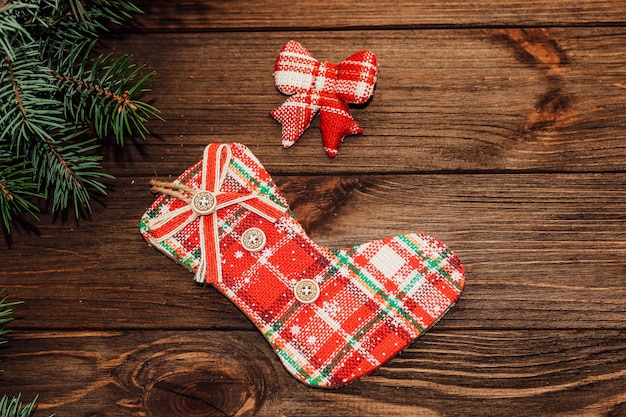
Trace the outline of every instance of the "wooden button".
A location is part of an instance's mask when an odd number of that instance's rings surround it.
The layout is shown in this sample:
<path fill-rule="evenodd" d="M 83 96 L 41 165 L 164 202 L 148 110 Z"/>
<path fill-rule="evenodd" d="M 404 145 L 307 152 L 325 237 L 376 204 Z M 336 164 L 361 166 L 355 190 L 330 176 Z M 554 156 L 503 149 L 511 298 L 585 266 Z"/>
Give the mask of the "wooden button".
<path fill-rule="evenodd" d="M 213 212 L 217 204 L 216 199 L 212 192 L 207 191 L 198 191 L 193 195 L 192 202 L 192 210 L 196 213 L 200 215 L 205 215 L 209 214 Z"/>
<path fill-rule="evenodd" d="M 243 233 L 241 237 L 241 243 L 244 248 L 250 252 L 257 252 L 261 250 L 265 247 L 266 243 L 266 237 L 264 233 L 261 229 L 255 228 L 250 228 Z"/>
<path fill-rule="evenodd" d="M 303 279 L 296 284 L 294 290 L 294 294 L 296 299 L 300 302 L 306 304 L 312 303 L 318 299 L 320 292 L 318 284 L 314 280 L 308 279 Z"/>

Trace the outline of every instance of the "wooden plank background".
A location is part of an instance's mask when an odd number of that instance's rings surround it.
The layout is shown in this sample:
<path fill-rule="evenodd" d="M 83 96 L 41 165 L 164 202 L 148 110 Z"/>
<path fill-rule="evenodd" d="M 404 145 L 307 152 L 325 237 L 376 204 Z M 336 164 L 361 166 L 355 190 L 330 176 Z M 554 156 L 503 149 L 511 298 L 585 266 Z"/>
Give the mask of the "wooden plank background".
<path fill-rule="evenodd" d="M 140 0 L 145 15 L 108 37 L 103 48 L 131 54 L 158 74 L 151 83 L 153 101 L 167 122 L 151 122 L 152 137 L 128 143 L 124 151 L 105 145 L 105 168 L 118 178 L 109 182 L 109 197 L 95 200 L 92 215 L 78 222 L 45 214 L 35 228 L 17 227 L 12 242 L 0 242 L 0 285 L 8 287 L 11 298 L 27 302 L 16 308 L 10 343 L 0 350 L 0 392 L 40 398 L 36 416 L 300 416 L 626 416 L 626 2 L 616 1 L 347 1 L 343 2 L 183 1 Z M 457 306 L 432 330 L 375 373 L 347 387 L 333 390 L 310 389 L 292 378 L 243 314 L 214 290 L 194 287 L 192 275 L 146 245 L 137 231 L 138 220 L 153 199 L 147 183 L 152 176 L 175 176 L 200 158 L 202 148 L 209 142 L 239 141 L 249 146 L 276 180 L 311 237 L 323 245 L 341 247 L 396 234 L 419 231 L 441 238 L 459 254 L 467 269 L 467 286 Z M 335 160 L 324 156 L 317 119 L 293 149 L 280 147 L 280 126 L 267 115 L 286 99 L 273 87 L 272 70 L 277 53 L 289 38 L 302 42 L 318 59 L 337 61 L 361 49 L 373 49 L 380 61 L 380 78 L 371 103 L 351 110 L 365 134 L 347 138 Z"/>

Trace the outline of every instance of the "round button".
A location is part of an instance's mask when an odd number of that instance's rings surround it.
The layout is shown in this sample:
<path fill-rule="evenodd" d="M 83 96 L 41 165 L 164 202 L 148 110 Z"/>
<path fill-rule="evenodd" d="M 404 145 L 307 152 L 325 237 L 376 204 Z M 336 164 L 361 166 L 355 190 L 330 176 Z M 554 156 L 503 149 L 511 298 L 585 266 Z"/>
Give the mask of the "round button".
<path fill-rule="evenodd" d="M 300 302 L 306 304 L 312 303 L 318 299 L 320 292 L 318 284 L 314 280 L 308 279 L 303 279 L 296 284 L 294 290 L 294 294 L 296 299 Z"/>
<path fill-rule="evenodd" d="M 213 212 L 217 204 L 216 199 L 212 192 L 206 191 L 198 191 L 193 195 L 192 202 L 192 207 L 193 211 L 200 215 L 205 215 L 209 214 Z"/>
<path fill-rule="evenodd" d="M 257 252 L 261 250 L 265 247 L 266 243 L 266 237 L 263 231 L 257 228 L 250 228 L 243 233 L 241 237 L 241 243 L 244 248 L 250 252 Z"/>

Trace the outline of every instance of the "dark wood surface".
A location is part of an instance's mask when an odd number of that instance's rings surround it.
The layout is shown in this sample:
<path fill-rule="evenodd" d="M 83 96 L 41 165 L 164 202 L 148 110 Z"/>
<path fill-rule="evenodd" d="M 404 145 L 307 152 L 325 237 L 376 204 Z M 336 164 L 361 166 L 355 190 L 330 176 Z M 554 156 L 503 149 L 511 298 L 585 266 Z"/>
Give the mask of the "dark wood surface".
<path fill-rule="evenodd" d="M 151 83 L 153 101 L 167 121 L 149 124 L 154 136 L 128 144 L 123 151 L 105 146 L 105 167 L 118 178 L 109 182 L 109 197 L 94 200 L 92 217 L 78 222 L 44 214 L 34 230 L 17 226 L 12 243 L 0 242 L 0 285 L 8 287 L 11 298 L 26 301 L 16 311 L 9 345 L 0 349 L 1 393 L 40 396 L 37 416 L 295 416 L 626 416 L 626 3 L 619 1 L 551 1 L 347 2 L 188 1 L 174 2 L 139 0 L 146 14 L 108 38 L 104 48 L 130 53 L 159 73 Z M 239 141 L 249 146 L 276 180 L 310 236 L 322 245 L 342 247 L 396 234 L 421 231 L 442 239 L 458 253 L 467 269 L 467 286 L 458 304 L 432 330 L 375 373 L 337 390 L 310 389 L 289 376 L 264 340 L 242 313 L 214 290 L 194 287 L 191 274 L 146 245 L 138 231 L 138 220 L 153 199 L 147 183 L 153 175 L 175 176 L 200 158 L 202 148 L 211 141 Z M 351 110 L 365 134 L 347 138 L 335 159 L 325 157 L 316 120 L 295 147 L 285 151 L 280 145 L 280 126 L 267 114 L 286 99 L 273 87 L 272 70 L 277 53 L 289 38 L 301 41 L 318 59 L 338 61 L 361 49 L 372 49 L 379 57 L 380 77 L 371 103 Z"/>

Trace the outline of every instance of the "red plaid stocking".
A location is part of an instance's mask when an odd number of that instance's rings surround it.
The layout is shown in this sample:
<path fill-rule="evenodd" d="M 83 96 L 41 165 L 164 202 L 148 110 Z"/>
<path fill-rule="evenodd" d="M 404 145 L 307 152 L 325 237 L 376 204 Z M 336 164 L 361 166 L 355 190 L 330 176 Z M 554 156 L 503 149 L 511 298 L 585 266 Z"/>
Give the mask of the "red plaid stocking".
<path fill-rule="evenodd" d="M 265 169 L 244 144 L 210 144 L 205 151 L 203 160 L 187 170 L 173 183 L 153 182 L 154 190 L 162 193 L 142 218 L 139 229 L 149 243 L 196 274 L 196 280 L 213 285 L 244 312 L 266 338 L 288 371 L 299 380 L 312 386 L 333 387 L 348 383 L 377 369 L 438 321 L 458 299 L 464 284 L 464 270 L 458 257 L 439 241 L 426 235 L 410 234 L 373 241 L 345 249 L 333 250 L 320 246 L 310 239 L 288 210 L 287 203 Z"/>

